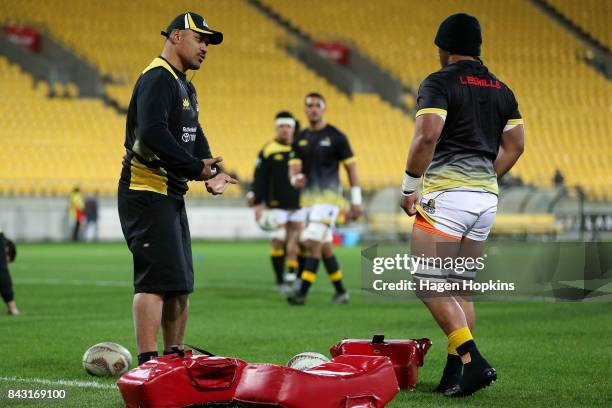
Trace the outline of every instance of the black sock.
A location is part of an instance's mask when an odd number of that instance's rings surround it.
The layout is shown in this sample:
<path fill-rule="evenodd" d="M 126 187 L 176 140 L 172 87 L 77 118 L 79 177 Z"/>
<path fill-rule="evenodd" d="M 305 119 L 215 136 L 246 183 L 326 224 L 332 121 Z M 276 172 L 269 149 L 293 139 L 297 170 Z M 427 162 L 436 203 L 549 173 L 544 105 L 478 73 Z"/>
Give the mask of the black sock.
<path fill-rule="evenodd" d="M 297 278 L 299 279 L 301 276 L 301 274 L 304 269 L 306 257 L 303 253 L 300 252 L 297 257 L 298 263 Z"/>
<path fill-rule="evenodd" d="M 457 352 L 461 357 L 469 352 L 471 360 L 469 364 L 476 362 L 477 363 L 483 362 L 485 361 L 479 352 L 474 341 L 469 339 L 468 341 L 457 347 Z"/>
<path fill-rule="evenodd" d="M 326 258 L 322 258 L 327 272 L 338 294 L 342 294 L 346 292 L 346 290 L 343 285 L 342 280 L 342 274 L 339 268 L 339 264 L 335 255 L 331 255 L 333 256 Z"/>
<path fill-rule="evenodd" d="M 153 358 L 158 356 L 158 352 L 156 351 L 152 351 L 150 352 L 146 352 L 138 354 L 138 365 L 141 365 L 146 362 Z"/>
<path fill-rule="evenodd" d="M 163 355 L 168 355 L 178 353 L 179 351 L 183 351 L 184 353 L 184 347 L 182 346 L 171 346 L 173 347 L 169 350 L 164 350 Z"/>
<path fill-rule="evenodd" d="M 448 354 L 447 357 L 447 361 L 443 373 L 442 379 L 448 379 L 452 377 L 460 377 L 463 365 L 461 359 L 458 355 Z"/>
<path fill-rule="evenodd" d="M 271 252 L 271 260 L 276 279 L 276 283 L 279 285 L 283 283 L 284 281 L 283 275 L 284 271 L 284 266 L 285 254 L 283 250 L 274 250 L 274 248 Z"/>
<path fill-rule="evenodd" d="M 304 296 L 307 294 L 310 287 L 312 283 L 314 283 L 320 260 L 316 258 L 309 257 L 305 259 L 304 265 L 304 269 L 301 274 L 301 280 L 300 295 Z"/>

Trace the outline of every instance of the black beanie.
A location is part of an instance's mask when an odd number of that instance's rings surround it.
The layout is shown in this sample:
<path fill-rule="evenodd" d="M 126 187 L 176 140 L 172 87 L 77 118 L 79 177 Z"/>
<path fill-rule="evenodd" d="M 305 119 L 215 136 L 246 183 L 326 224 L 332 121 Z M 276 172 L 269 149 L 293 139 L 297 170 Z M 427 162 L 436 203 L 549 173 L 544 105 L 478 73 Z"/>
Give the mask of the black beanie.
<path fill-rule="evenodd" d="M 434 43 L 440 48 L 453 54 L 473 56 L 480 56 L 480 47 L 482 43 L 481 28 L 478 20 L 473 16 L 463 13 L 457 13 L 446 18 L 441 24 L 436 35 Z"/>

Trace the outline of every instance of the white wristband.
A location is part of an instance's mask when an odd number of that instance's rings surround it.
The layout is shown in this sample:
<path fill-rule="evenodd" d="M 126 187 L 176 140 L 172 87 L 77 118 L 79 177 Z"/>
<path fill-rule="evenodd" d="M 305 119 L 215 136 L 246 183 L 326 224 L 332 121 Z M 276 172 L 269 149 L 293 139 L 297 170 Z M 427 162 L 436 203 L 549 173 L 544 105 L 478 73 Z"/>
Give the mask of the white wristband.
<path fill-rule="evenodd" d="M 351 198 L 351 203 L 355 205 L 362 205 L 362 195 L 361 188 L 358 186 L 354 186 L 350 188 Z"/>
<path fill-rule="evenodd" d="M 298 181 L 303 179 L 304 177 L 305 176 L 301 173 L 299 173 L 299 174 L 291 176 L 290 180 L 290 184 L 294 187 Z"/>
<path fill-rule="evenodd" d="M 402 193 L 407 194 L 409 194 L 415 191 L 416 191 L 418 184 L 421 179 L 420 177 L 417 178 L 413 177 L 406 173 L 402 184 Z"/>

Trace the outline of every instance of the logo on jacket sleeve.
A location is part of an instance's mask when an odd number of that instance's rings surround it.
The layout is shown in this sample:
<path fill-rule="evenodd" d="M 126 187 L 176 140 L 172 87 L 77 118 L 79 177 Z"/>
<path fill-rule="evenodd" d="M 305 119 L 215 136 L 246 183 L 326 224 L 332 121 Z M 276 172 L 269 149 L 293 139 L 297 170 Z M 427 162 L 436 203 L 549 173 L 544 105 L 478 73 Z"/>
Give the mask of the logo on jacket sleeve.
<path fill-rule="evenodd" d="M 184 98 L 182 103 L 183 107 L 183 109 L 188 109 L 190 108 L 190 104 L 188 99 L 186 98 Z"/>

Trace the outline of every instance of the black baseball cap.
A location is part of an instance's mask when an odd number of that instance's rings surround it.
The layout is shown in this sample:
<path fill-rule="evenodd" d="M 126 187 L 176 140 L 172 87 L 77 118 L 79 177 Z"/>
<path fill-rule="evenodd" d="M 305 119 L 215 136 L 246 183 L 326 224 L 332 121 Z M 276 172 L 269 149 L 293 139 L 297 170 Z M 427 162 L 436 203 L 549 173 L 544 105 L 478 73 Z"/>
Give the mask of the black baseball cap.
<path fill-rule="evenodd" d="M 207 34 L 210 44 L 217 45 L 223 41 L 223 35 L 221 32 L 210 29 L 207 24 L 205 19 L 201 16 L 192 12 L 188 12 L 179 15 L 173 19 L 171 23 L 167 27 L 166 31 L 162 31 L 161 34 L 167 38 L 174 29 L 183 30 L 189 29 L 199 33 Z"/>

